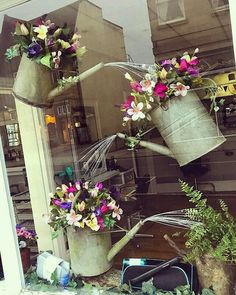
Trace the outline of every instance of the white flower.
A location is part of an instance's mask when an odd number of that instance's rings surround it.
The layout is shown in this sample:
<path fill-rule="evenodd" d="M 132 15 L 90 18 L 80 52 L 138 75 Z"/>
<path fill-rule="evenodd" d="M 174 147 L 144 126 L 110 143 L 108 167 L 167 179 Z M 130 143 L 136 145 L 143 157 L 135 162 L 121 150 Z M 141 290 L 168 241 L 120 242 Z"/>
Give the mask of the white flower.
<path fill-rule="evenodd" d="M 125 78 L 129 80 L 129 81 L 133 81 L 133 80 L 129 73 L 128 72 L 125 74 Z"/>
<path fill-rule="evenodd" d="M 136 105 L 135 102 L 132 102 L 131 105 L 132 108 L 128 109 L 127 111 L 128 115 L 130 115 L 131 116 L 133 121 L 137 121 L 139 119 L 143 119 L 145 118 L 145 114 L 140 110 L 142 110 L 144 106 L 142 102 L 141 102 Z"/>
<path fill-rule="evenodd" d="M 142 86 L 142 91 L 146 92 L 146 91 L 151 94 L 152 94 L 154 86 L 155 86 L 156 82 L 156 77 L 149 75 L 151 74 L 146 74 L 144 79 L 140 82 L 141 88 Z"/>
<path fill-rule="evenodd" d="M 170 87 L 175 90 L 174 95 L 177 96 L 181 95 L 182 96 L 186 96 L 187 92 L 190 87 L 188 86 L 186 86 L 179 82 L 175 83 L 177 84 L 172 84 Z"/>
<path fill-rule="evenodd" d="M 151 96 L 150 95 L 149 100 L 150 102 L 154 102 L 154 98 Z"/>

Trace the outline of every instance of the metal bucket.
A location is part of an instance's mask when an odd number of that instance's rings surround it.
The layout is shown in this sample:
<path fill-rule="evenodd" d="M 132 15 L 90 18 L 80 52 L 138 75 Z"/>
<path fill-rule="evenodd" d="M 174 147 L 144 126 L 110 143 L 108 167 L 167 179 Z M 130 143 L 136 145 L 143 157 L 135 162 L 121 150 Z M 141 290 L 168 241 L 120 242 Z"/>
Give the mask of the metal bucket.
<path fill-rule="evenodd" d="M 15 80 L 13 87 L 13 95 L 25 103 L 33 106 L 40 107 L 48 107 L 51 105 L 49 101 L 47 101 L 48 95 L 50 91 L 54 88 L 52 80 L 51 70 L 45 66 L 41 65 L 30 59 L 23 53 L 21 60 Z"/>
<path fill-rule="evenodd" d="M 185 97 L 180 96 L 170 100 L 166 111 L 159 107 L 155 109 L 150 113 L 152 121 L 159 131 L 164 140 L 181 167 L 211 151 L 219 146 L 226 140 L 216 125 L 199 99 L 196 93 L 190 90 Z"/>
<path fill-rule="evenodd" d="M 111 247 L 111 237 L 110 233 L 100 233 L 94 232 L 89 229 L 80 229 L 76 230 L 71 227 L 67 227 L 67 234 L 69 246 L 69 250 L 71 262 L 71 266 L 72 270 L 75 274 L 89 277 L 99 275 L 109 270 L 113 263 L 108 261 L 107 256 Z"/>
<path fill-rule="evenodd" d="M 208 288 L 212 287 L 216 295 L 230 295 L 234 294 L 236 283 L 236 265 L 223 262 L 216 259 L 207 255 L 206 255 L 200 259 L 197 259 L 196 262 L 197 269 L 199 281 L 202 288 Z"/>

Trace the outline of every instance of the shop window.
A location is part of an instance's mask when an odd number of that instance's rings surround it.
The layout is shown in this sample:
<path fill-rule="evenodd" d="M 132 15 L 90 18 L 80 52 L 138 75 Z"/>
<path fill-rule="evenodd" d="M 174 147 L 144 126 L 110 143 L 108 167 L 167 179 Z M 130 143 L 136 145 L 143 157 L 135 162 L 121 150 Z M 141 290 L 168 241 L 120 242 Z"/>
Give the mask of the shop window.
<path fill-rule="evenodd" d="M 2 11 L 13 7 L 29 1 L 30 0 L 1 0 L 0 7 L 0 11 Z"/>
<path fill-rule="evenodd" d="M 185 18 L 184 0 L 157 0 L 157 6 L 158 20 L 160 25 L 169 24 L 169 23 L 173 23 L 185 20 L 186 16 Z"/>
<path fill-rule="evenodd" d="M 212 6 L 215 11 L 227 10 L 229 9 L 229 5 L 228 0 L 211 0 L 212 2 Z"/>

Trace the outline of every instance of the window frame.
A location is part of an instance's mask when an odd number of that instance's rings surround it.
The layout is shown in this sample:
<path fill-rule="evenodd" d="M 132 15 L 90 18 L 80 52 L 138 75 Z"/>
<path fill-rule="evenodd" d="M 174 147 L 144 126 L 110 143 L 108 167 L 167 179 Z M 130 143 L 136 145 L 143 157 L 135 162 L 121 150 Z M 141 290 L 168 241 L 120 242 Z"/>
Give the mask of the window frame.
<path fill-rule="evenodd" d="M 184 0 L 178 0 L 180 4 L 180 8 L 182 13 L 183 13 L 184 16 L 180 18 L 178 18 L 171 20 L 167 21 L 161 20 L 158 8 L 159 5 L 165 3 L 168 5 L 168 1 L 169 2 L 173 0 L 156 0 L 157 14 L 158 24 L 161 26 L 175 23 L 182 22 L 186 20 L 185 8 L 184 4 Z"/>

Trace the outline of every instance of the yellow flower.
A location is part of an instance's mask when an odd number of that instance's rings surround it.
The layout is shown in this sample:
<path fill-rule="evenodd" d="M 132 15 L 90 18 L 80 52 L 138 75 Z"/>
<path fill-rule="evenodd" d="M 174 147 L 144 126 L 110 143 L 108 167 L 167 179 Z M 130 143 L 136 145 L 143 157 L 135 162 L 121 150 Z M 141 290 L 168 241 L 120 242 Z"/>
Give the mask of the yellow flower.
<path fill-rule="evenodd" d="M 41 25 L 38 27 L 34 28 L 34 32 L 38 33 L 37 37 L 40 39 L 44 40 L 46 37 L 48 30 L 48 29 L 45 25 Z"/>
<path fill-rule="evenodd" d="M 85 221 L 87 226 L 93 230 L 94 231 L 98 231 L 100 227 L 98 224 L 97 219 L 94 213 L 91 215 L 91 219 L 89 220 L 87 220 Z"/>
<path fill-rule="evenodd" d="M 161 80 L 166 80 L 167 73 L 168 73 L 165 69 L 164 67 L 159 73 L 159 76 Z"/>

